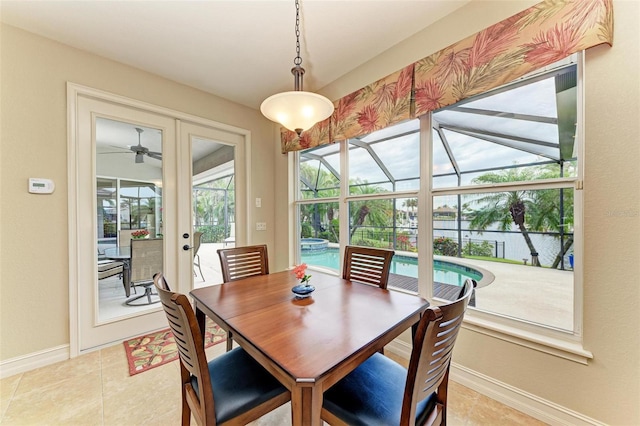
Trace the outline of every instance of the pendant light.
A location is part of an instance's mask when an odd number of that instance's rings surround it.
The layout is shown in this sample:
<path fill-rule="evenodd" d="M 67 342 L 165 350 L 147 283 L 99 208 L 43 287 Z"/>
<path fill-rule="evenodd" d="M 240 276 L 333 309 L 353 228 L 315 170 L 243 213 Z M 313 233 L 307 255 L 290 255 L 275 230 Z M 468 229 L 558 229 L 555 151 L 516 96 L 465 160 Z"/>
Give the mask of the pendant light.
<path fill-rule="evenodd" d="M 296 51 L 297 55 L 294 59 L 294 67 L 291 71 L 294 76 L 294 91 L 283 92 L 271 96 L 264 100 L 260 108 L 263 115 L 267 118 L 282 125 L 288 129 L 296 132 L 299 136 L 303 131 L 308 129 L 318 122 L 326 119 L 333 113 L 334 109 L 333 103 L 325 97 L 318 94 L 303 91 L 303 75 L 306 71 L 301 67 L 302 59 L 300 55 L 300 35 L 299 0 L 295 0 L 296 12 L 295 32 L 296 36 Z"/>

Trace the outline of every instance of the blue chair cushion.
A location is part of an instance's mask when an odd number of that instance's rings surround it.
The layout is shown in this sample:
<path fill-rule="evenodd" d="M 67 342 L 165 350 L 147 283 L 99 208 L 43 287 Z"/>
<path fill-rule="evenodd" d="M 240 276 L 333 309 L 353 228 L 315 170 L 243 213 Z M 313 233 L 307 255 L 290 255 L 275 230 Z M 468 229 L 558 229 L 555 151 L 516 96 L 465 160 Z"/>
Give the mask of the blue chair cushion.
<path fill-rule="evenodd" d="M 241 414 L 286 391 L 284 387 L 257 362 L 241 348 L 238 347 L 217 357 L 208 363 L 208 368 L 213 390 L 215 405 L 215 412 L 217 423 L 222 423 Z M 198 387 L 197 379 L 192 376 L 191 383 L 197 393 Z"/>
<path fill-rule="evenodd" d="M 339 382 L 327 390 L 324 394 L 323 408 L 327 410 L 348 424 L 365 426 L 380 425 L 399 425 L 407 375 L 407 370 L 399 364 L 379 353 L 376 353 Z M 422 424 L 435 407 L 435 393 L 418 403 L 416 413 L 416 424 Z"/>

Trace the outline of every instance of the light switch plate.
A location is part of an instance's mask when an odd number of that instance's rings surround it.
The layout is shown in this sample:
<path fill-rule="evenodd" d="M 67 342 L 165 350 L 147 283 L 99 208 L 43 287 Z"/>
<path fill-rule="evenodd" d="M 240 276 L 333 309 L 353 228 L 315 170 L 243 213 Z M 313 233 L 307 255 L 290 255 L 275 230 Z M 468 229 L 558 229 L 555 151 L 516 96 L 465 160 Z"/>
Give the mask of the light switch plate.
<path fill-rule="evenodd" d="M 257 222 L 256 225 L 256 231 L 266 231 L 267 227 L 265 222 Z"/>
<path fill-rule="evenodd" d="M 261 198 L 256 198 L 255 201 L 255 206 L 258 208 L 262 207 L 261 206 Z"/>

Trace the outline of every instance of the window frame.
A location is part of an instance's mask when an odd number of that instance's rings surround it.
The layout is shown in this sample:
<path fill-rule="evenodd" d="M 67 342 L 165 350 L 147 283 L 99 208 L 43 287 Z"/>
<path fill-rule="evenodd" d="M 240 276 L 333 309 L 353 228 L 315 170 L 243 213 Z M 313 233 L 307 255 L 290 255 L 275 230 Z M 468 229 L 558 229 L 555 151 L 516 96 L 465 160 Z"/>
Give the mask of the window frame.
<path fill-rule="evenodd" d="M 432 128 L 432 112 L 419 117 L 420 123 L 420 172 L 418 189 L 369 195 L 349 195 L 348 168 L 349 142 L 345 140 L 336 142 L 340 144 L 340 195 L 336 197 L 309 199 L 299 199 L 299 179 L 298 170 L 301 152 L 289 152 L 290 188 L 290 265 L 300 261 L 300 250 L 298 242 L 299 211 L 298 205 L 305 204 L 336 202 L 345 208 L 339 208 L 340 244 L 340 265 L 337 275 L 343 266 L 344 248 L 349 242 L 349 224 L 348 202 L 366 199 L 418 198 L 418 235 L 433 235 L 433 197 L 445 195 L 472 194 L 504 191 L 515 188 L 540 189 L 552 189 L 569 188 L 574 189 L 574 222 L 573 226 L 574 242 L 573 246 L 575 262 L 573 284 L 573 332 L 563 331 L 490 312 L 480 311 L 473 308 L 468 309 L 464 321 L 463 328 L 499 339 L 586 365 L 593 355 L 583 347 L 583 256 L 584 234 L 583 223 L 584 131 L 585 126 L 584 117 L 584 55 L 581 51 L 573 60 L 577 68 L 577 115 L 575 148 L 577 172 L 576 176 L 523 182 L 489 185 L 470 185 L 457 187 L 433 188 L 433 165 L 431 159 L 433 147 Z M 437 305 L 443 301 L 433 297 L 433 279 L 432 262 L 418 262 L 418 294 Z M 419 238 L 417 247 L 420 259 L 433 259 L 433 246 L 430 238 Z M 543 73 L 547 70 L 540 70 L 536 74 Z M 529 79 L 530 74 L 520 80 Z"/>

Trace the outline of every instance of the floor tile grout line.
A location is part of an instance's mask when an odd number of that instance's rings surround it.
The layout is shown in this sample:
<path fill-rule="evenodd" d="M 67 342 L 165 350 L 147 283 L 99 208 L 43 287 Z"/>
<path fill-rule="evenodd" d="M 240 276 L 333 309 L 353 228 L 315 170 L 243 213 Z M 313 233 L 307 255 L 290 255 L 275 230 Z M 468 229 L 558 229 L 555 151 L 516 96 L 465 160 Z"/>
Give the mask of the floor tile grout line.
<path fill-rule="evenodd" d="M 1 413 L 0 420 L 0 424 L 4 423 L 4 420 L 7 412 L 8 412 L 11 405 L 16 394 L 18 387 L 24 376 L 24 373 L 20 373 L 19 376 L 18 380 L 9 398 L 6 409 Z"/>

